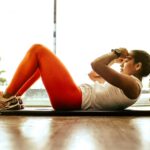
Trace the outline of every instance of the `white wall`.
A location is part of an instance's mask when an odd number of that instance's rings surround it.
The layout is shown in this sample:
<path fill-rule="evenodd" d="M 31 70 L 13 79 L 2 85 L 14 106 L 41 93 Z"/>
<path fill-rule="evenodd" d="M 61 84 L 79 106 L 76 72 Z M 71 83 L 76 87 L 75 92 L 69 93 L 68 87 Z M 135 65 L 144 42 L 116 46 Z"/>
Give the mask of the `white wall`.
<path fill-rule="evenodd" d="M 88 82 L 87 74 L 90 70 L 90 62 L 96 57 L 103 53 L 108 52 L 113 48 L 124 47 L 128 48 L 129 50 L 134 49 L 143 49 L 150 52 L 150 25 L 149 16 L 150 12 L 149 5 L 149 0 L 57 0 L 58 7 L 57 8 L 57 54 L 63 61 L 66 64 L 74 78 L 79 84 L 83 82 Z M 147 82 L 145 82 L 145 86 L 147 86 Z"/>
<path fill-rule="evenodd" d="M 121 47 L 125 47 L 129 49 L 144 49 L 150 52 L 150 27 L 149 16 L 150 12 L 149 5 L 149 0 L 57 0 L 57 54 L 66 65 L 77 83 L 79 84 L 83 82 L 89 82 L 87 74 L 91 69 L 90 66 L 90 62 L 96 57 L 103 53 L 108 52 L 113 48 Z M 6 0 L 0 2 L 0 56 L 2 59 L 0 62 L 0 70 L 4 69 L 8 72 L 4 73 L 9 82 L 18 64 L 29 47 L 34 43 L 40 43 L 44 44 L 53 50 L 53 0 Z M 145 88 L 147 85 L 147 80 L 145 83 Z"/>
<path fill-rule="evenodd" d="M 5 71 L 6 69 L 5 77 L 6 77 L 8 82 L 9 82 L 18 64 L 26 52 L 32 44 L 37 43 L 41 43 L 53 49 L 53 0 L 1 0 L 0 3 L 0 55 L 1 59 L 0 64 L 0 70 L 4 69 Z"/>

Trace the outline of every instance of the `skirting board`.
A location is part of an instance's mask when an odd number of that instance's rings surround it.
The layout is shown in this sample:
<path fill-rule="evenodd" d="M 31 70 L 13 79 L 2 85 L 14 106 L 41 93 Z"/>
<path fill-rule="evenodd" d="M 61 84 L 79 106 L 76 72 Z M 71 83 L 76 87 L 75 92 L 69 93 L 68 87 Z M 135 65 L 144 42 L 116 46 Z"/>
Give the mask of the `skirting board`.
<path fill-rule="evenodd" d="M 116 111 L 93 111 L 89 110 L 85 111 L 81 110 L 67 111 L 56 111 L 51 108 L 39 108 L 33 107 L 35 108 L 26 108 L 22 110 L 14 110 L 0 111 L 0 115 L 5 115 L 10 116 L 14 115 L 15 116 L 150 116 L 150 108 L 149 110 L 137 109 L 132 109 L 132 108 L 124 110 Z"/>

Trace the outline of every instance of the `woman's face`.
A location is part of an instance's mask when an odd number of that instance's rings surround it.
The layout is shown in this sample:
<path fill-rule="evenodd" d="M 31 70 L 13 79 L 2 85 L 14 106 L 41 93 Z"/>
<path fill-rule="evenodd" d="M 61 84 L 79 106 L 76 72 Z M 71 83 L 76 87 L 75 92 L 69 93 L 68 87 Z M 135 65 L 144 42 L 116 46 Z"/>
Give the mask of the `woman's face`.
<path fill-rule="evenodd" d="M 134 61 L 133 53 L 132 52 L 130 53 L 129 54 L 123 61 L 121 65 L 121 73 L 128 74 L 128 75 L 132 75 L 136 74 L 137 71 L 136 68 L 137 67 Z"/>

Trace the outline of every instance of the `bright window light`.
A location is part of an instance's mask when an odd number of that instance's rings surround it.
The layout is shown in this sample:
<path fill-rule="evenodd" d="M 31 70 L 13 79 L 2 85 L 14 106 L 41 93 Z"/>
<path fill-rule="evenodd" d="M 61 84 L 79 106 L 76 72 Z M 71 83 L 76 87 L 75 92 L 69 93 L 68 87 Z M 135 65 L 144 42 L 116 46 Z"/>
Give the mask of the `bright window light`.
<path fill-rule="evenodd" d="M 125 47 L 130 50 L 135 49 L 142 49 L 150 52 L 150 22 L 148 18 L 150 13 L 149 4 L 149 0 L 112 0 L 65 0 L 61 1 L 57 0 L 57 54 L 67 66 L 73 77 L 78 84 L 85 82 L 91 82 L 87 75 L 91 69 L 90 64 L 93 59 L 99 56 L 104 53 L 109 52 L 112 48 Z M 150 83 L 147 76 L 143 81 L 143 89 L 149 90 Z M 140 102 L 144 102 L 146 101 L 149 105 L 149 93 L 144 96 L 145 101 L 143 100 Z"/>
<path fill-rule="evenodd" d="M 53 41 L 53 29 L 54 31 L 53 18 L 54 4 L 53 0 L 7 0 L 3 1 L 0 1 L 0 17 L 1 21 L 0 26 L 0 59 L 1 57 L 0 66 L 0 70 L 5 70 L 6 72 L 0 75 L 3 76 L 7 79 L 7 83 L 9 83 L 13 75 L 16 68 L 28 49 L 35 43 L 39 43 L 43 44 L 52 49 L 54 44 Z M 32 88 L 37 89 L 43 89 L 44 87 L 40 79 L 37 83 L 32 86 Z M 29 101 L 32 105 L 33 104 L 31 99 L 33 99 L 31 96 Z M 3 87 L 0 87 L 0 91 L 5 89 L 4 85 Z M 38 104 L 39 102 L 35 100 L 35 104 Z M 42 99 L 39 96 L 40 100 Z M 41 102 L 44 103 L 44 101 Z"/>
<path fill-rule="evenodd" d="M 150 52 L 150 41 L 149 43 L 150 30 L 149 13 L 150 15 L 149 0 L 104 0 L 57 0 L 57 9 L 56 40 L 54 42 L 53 33 L 55 28 L 53 20 L 54 20 L 54 0 L 6 0 L 4 1 L 0 1 L 0 17 L 1 21 L 0 30 L 0 59 L 1 57 L 0 66 L 0 70 L 5 70 L 5 77 L 7 78 L 7 82 L 9 83 L 18 64 L 31 45 L 35 43 L 40 43 L 45 45 L 54 51 L 55 49 L 54 43 L 56 42 L 56 54 L 67 67 L 77 84 L 80 84 L 86 82 L 91 83 L 87 75 L 91 70 L 90 64 L 93 59 L 104 53 L 109 52 L 112 48 L 125 47 L 130 50 L 135 49 L 143 49 Z M 36 84 L 35 84 L 30 88 L 37 89 L 45 89 L 40 79 Z M 149 88 L 148 78 L 145 78 L 143 83 L 145 90 Z M 44 103 L 43 99 L 40 104 Z"/>

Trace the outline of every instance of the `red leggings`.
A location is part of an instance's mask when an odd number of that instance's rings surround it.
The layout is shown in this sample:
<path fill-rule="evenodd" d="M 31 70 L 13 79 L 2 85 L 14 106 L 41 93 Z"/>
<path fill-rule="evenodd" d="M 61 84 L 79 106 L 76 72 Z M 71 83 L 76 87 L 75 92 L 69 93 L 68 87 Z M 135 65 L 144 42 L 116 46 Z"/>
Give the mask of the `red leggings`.
<path fill-rule="evenodd" d="M 7 93 L 13 95 L 21 95 L 40 77 L 41 77 L 44 85 L 51 101 L 52 107 L 56 110 L 68 110 L 81 109 L 82 95 L 81 91 L 75 83 L 69 73 L 65 67 L 61 62 L 50 50 L 43 46 L 38 44 L 32 46 L 26 54 L 22 61 L 18 67 L 14 75 L 10 84 L 9 85 L 6 90 Z"/>

